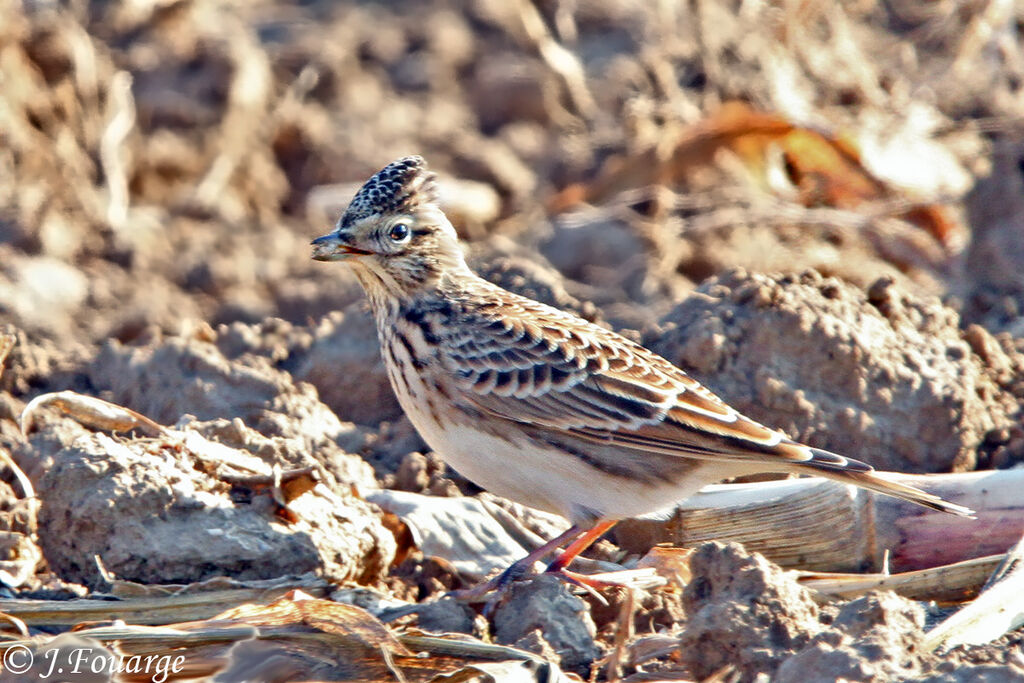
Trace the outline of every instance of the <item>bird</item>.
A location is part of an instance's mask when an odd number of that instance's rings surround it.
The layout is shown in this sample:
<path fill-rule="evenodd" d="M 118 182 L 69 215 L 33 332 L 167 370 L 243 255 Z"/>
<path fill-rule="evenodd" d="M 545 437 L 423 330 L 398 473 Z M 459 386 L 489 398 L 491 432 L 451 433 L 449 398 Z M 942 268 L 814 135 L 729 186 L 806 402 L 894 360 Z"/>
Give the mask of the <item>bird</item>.
<path fill-rule="evenodd" d="M 620 520 L 664 510 L 710 484 L 745 475 L 768 473 L 817 475 L 899 498 L 939 511 L 970 517 L 973 511 L 891 478 L 863 462 L 799 442 L 740 413 L 694 378 L 658 354 L 610 330 L 566 312 L 506 290 L 477 275 L 468 266 L 456 232 L 438 204 L 438 180 L 421 156 L 406 156 L 386 165 L 359 189 L 331 232 L 312 241 L 312 259 L 349 264 L 369 300 L 389 380 L 402 408 L 427 445 L 463 476 L 494 494 L 568 518 L 571 527 L 482 585 L 480 593 L 494 590 L 529 571 L 539 559 L 563 549 L 546 569 L 579 584 L 603 585 L 568 570 L 569 563 Z"/>

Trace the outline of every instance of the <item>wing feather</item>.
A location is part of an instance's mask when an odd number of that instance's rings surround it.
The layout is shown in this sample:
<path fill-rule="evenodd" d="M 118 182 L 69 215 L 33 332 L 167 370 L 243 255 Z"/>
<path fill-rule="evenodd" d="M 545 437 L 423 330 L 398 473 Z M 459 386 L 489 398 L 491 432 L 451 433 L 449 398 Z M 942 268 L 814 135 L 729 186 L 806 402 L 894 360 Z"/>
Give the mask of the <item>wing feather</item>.
<path fill-rule="evenodd" d="M 531 302 L 461 319 L 449 343 L 442 344 L 444 362 L 458 379 L 462 399 L 492 415 L 537 427 L 565 431 L 630 448 L 693 457 L 721 456 L 730 459 L 765 459 L 786 437 L 745 417 L 665 359 L 607 330 Z M 803 452 L 780 456 L 780 464 L 803 459 Z"/>
<path fill-rule="evenodd" d="M 441 361 L 456 381 L 452 398 L 487 414 L 521 424 L 526 432 L 544 432 L 552 442 L 600 445 L 602 467 L 614 470 L 608 454 L 622 448 L 621 468 L 635 476 L 655 476 L 672 468 L 650 466 L 642 472 L 636 463 L 645 453 L 682 458 L 750 463 L 750 472 L 801 472 L 826 476 L 956 514 L 970 514 L 969 510 L 879 475 L 867 464 L 793 441 L 784 434 L 745 417 L 669 361 L 623 337 L 571 315 L 495 288 L 495 303 L 477 310 L 463 310 L 456 324 L 447 324 L 431 331 L 436 336 L 444 332 L 439 349 Z"/>

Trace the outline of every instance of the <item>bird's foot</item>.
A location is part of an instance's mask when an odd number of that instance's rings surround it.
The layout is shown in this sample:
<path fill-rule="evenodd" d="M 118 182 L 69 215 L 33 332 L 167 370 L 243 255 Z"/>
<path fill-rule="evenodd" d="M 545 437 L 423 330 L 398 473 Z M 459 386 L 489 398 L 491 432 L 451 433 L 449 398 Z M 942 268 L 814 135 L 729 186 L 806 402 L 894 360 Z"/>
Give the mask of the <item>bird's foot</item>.
<path fill-rule="evenodd" d="M 602 588 L 620 585 L 614 581 L 608 581 L 603 577 L 599 579 L 569 571 L 566 568 L 578 555 L 615 524 L 615 521 L 605 521 L 585 530 L 575 525 L 558 536 L 511 565 L 495 577 L 471 588 L 451 592 L 447 595 L 464 602 L 487 602 L 483 611 L 485 616 L 489 616 L 511 585 L 531 572 L 534 565 L 537 561 L 568 542 L 569 546 L 550 563 L 544 573 L 557 576 L 568 583 L 582 588 L 603 601 L 597 591 Z"/>
<path fill-rule="evenodd" d="M 578 586 L 585 587 L 595 590 L 602 590 L 623 588 L 638 589 L 649 589 L 665 585 L 668 581 L 653 568 L 638 568 L 634 569 L 625 569 L 589 575 L 584 575 L 567 570 L 551 572 Z"/>
<path fill-rule="evenodd" d="M 447 595 L 459 601 L 472 603 L 490 599 L 490 595 L 496 592 L 501 594 L 515 581 L 529 574 L 530 567 L 521 561 L 514 563 L 497 575 L 489 579 L 469 588 L 450 591 Z"/>
<path fill-rule="evenodd" d="M 519 566 L 516 562 L 494 577 L 475 586 L 465 589 L 450 591 L 448 595 L 461 602 L 475 603 L 483 601 L 486 603 L 482 611 L 482 615 L 489 618 L 500 601 L 514 582 L 527 574 L 529 567 Z"/>
<path fill-rule="evenodd" d="M 598 575 L 587 575 L 559 567 L 550 567 L 542 572 L 531 574 L 529 567 L 515 563 L 491 579 L 470 588 L 452 591 L 447 594 L 457 600 L 470 603 L 485 602 L 482 614 L 489 618 L 515 582 L 531 577 L 550 575 L 584 591 L 602 604 L 607 605 L 607 601 L 599 592 L 610 589 L 635 588 L 647 588 L 663 584 L 664 580 L 659 577 L 650 570 L 645 569 L 608 572 Z"/>
<path fill-rule="evenodd" d="M 552 575 L 572 585 L 580 588 L 586 592 L 603 605 L 608 606 L 607 600 L 600 594 L 599 590 L 610 588 L 618 588 L 619 584 L 605 581 L 565 569 L 559 568 L 554 569 L 548 568 L 543 575 Z"/>
<path fill-rule="evenodd" d="M 490 617 L 513 584 L 529 576 L 553 575 L 569 584 L 582 588 L 601 602 L 605 602 L 596 589 L 613 585 L 597 580 L 592 580 L 587 576 L 559 568 L 547 569 L 541 573 L 532 573 L 530 567 L 517 562 L 507 568 L 499 574 L 490 579 L 470 588 L 452 591 L 446 594 L 460 601 L 472 603 L 479 602 L 486 602 L 482 611 L 484 617 Z"/>

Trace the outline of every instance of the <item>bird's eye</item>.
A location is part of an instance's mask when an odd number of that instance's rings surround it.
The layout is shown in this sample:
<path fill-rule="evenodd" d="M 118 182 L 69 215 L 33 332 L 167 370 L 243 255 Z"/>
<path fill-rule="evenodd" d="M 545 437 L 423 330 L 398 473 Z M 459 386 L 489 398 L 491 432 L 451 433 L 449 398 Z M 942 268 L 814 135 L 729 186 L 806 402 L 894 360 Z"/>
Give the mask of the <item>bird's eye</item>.
<path fill-rule="evenodd" d="M 409 226 L 404 223 L 397 223 L 391 227 L 388 233 L 389 238 L 394 242 L 402 242 L 408 239 L 410 232 Z"/>

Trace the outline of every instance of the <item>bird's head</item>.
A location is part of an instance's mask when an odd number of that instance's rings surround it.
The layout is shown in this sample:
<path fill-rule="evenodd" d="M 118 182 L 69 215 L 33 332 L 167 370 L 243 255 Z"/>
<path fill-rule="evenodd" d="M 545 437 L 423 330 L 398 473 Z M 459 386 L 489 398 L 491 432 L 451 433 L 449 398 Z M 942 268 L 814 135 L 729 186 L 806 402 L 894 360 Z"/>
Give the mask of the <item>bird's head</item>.
<path fill-rule="evenodd" d="M 313 259 L 323 261 L 345 261 L 354 266 L 357 276 L 370 295 L 387 293 L 399 297 L 411 296 L 423 288 L 435 286 L 446 272 L 465 268 L 465 261 L 454 229 L 437 204 L 437 188 L 435 175 L 428 171 L 425 161 L 420 156 L 408 156 L 392 162 L 369 179 L 356 194 L 331 233 L 313 240 Z"/>

